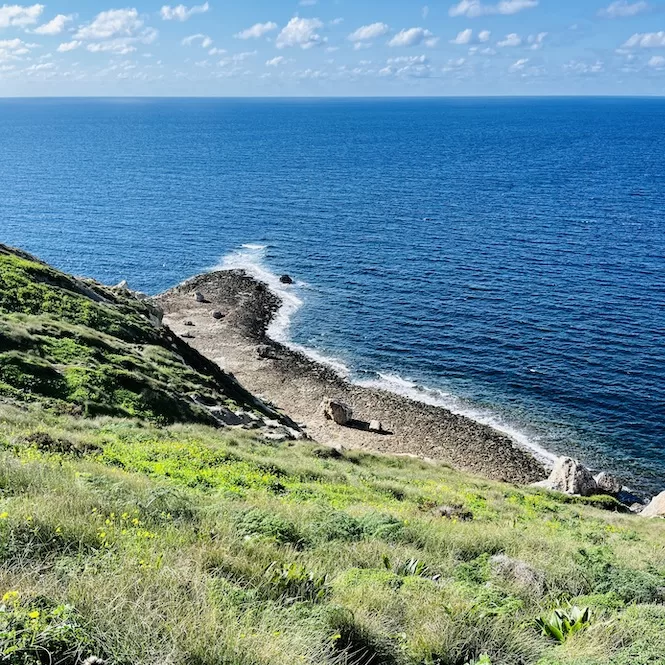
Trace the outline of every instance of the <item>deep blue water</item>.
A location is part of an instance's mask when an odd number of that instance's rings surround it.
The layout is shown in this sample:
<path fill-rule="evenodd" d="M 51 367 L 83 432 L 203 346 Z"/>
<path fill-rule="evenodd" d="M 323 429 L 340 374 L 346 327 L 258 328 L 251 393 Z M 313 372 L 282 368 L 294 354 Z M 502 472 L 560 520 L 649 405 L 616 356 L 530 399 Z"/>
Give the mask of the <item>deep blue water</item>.
<path fill-rule="evenodd" d="M 33 251 L 65 270 L 115 283 L 126 277 L 134 288 L 156 292 L 223 261 L 292 274 L 302 283 L 289 294 L 290 336 L 296 342 L 345 363 L 356 380 L 376 382 L 471 413 L 555 452 L 573 452 L 597 467 L 626 468 L 658 489 L 665 483 L 665 100 L 572 99 L 470 100 L 315 100 L 301 101 L 181 100 L 8 100 L 0 103 L 0 240 Z"/>

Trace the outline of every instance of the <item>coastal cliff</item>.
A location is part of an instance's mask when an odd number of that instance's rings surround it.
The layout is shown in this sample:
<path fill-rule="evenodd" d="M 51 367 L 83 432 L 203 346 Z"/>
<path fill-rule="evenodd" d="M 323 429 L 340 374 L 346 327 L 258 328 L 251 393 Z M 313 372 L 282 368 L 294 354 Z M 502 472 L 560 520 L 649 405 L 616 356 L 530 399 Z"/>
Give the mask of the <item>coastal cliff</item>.
<path fill-rule="evenodd" d="M 0 654 L 9 665 L 130 665 L 290 665 L 294 662 L 316 665 L 659 665 L 665 652 L 665 522 L 632 516 L 613 498 L 569 496 L 524 485 L 546 475 L 538 460 L 503 435 L 467 419 L 380 391 L 353 386 L 324 366 L 271 340 L 265 333 L 280 303 L 265 286 L 238 272 L 205 274 L 151 301 L 131 291 L 69 276 L 22 252 L 0 244 Z M 318 411 L 323 397 L 341 398 L 353 406 L 355 421 L 341 428 Z M 370 420 L 381 420 L 381 429 L 365 427 Z"/>

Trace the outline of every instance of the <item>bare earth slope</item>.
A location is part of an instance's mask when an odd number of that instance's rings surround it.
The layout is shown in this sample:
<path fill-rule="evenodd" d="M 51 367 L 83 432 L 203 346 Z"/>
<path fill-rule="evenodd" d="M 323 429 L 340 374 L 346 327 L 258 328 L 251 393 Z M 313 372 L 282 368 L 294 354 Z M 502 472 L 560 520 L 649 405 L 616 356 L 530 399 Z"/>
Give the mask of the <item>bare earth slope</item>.
<path fill-rule="evenodd" d="M 155 298 L 155 303 L 165 311 L 164 322 L 202 354 L 236 376 L 250 391 L 275 404 L 304 427 L 308 434 L 322 444 L 343 446 L 443 460 L 455 467 L 495 479 L 518 483 L 540 480 L 545 476 L 543 467 L 530 453 L 518 447 L 511 439 L 489 427 L 443 409 L 419 403 L 386 391 L 357 386 L 345 380 L 328 368 L 270 339 L 266 334 L 267 327 L 280 306 L 280 299 L 265 286 L 242 271 L 219 271 L 198 276 Z M 358 422 L 355 427 L 340 427 L 325 419 L 319 406 L 325 397 L 338 398 L 350 405 Z M 376 434 L 363 429 L 370 420 L 379 420 L 390 434 Z M 194 294 L 199 290 L 207 302 L 197 302 Z M 217 310 L 225 315 L 220 321 L 212 316 Z"/>

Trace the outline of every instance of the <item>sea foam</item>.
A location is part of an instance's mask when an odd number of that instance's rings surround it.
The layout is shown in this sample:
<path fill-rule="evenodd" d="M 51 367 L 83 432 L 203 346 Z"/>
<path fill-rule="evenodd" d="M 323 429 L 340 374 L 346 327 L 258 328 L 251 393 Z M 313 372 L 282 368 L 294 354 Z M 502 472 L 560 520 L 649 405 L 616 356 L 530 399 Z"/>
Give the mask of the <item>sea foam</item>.
<path fill-rule="evenodd" d="M 266 284 L 282 301 L 282 305 L 268 328 L 267 333 L 270 338 L 300 353 L 321 364 L 326 365 L 351 382 L 361 387 L 385 390 L 431 406 L 441 407 L 479 423 L 487 425 L 509 437 L 520 446 L 529 450 L 545 465 L 551 466 L 557 457 L 539 444 L 536 436 L 527 434 L 519 427 L 508 422 L 498 414 L 488 409 L 477 407 L 448 392 L 422 385 L 393 373 L 375 373 L 375 378 L 357 378 L 350 367 L 342 361 L 319 350 L 296 343 L 292 340 L 291 331 L 294 316 L 305 304 L 300 294 L 306 283 L 297 281 L 294 285 L 285 285 L 280 281 L 280 277 L 266 266 L 266 246 L 248 242 L 221 259 L 218 269 L 242 269 L 256 279 Z"/>

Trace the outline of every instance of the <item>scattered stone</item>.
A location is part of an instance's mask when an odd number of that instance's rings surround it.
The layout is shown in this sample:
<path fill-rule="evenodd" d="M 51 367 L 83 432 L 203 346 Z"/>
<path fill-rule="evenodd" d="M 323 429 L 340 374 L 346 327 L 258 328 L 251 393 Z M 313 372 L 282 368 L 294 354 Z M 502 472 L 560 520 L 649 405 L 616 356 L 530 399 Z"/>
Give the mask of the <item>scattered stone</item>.
<path fill-rule="evenodd" d="M 652 501 L 639 513 L 641 517 L 654 518 L 658 517 L 665 518 L 665 492 L 663 492 L 652 499 Z"/>
<path fill-rule="evenodd" d="M 490 558 L 490 565 L 493 573 L 498 576 L 506 580 L 514 582 L 517 586 L 537 592 L 542 593 L 545 581 L 544 574 L 525 562 L 520 560 L 511 558 L 504 554 L 498 554 Z"/>
<path fill-rule="evenodd" d="M 615 477 L 605 472 L 602 472 L 594 476 L 598 491 L 606 493 L 615 496 L 619 494 L 622 491 L 623 487 L 622 483 Z"/>
<path fill-rule="evenodd" d="M 195 300 L 199 303 L 205 303 L 206 299 L 202 292 L 197 291 L 194 295 Z"/>
<path fill-rule="evenodd" d="M 329 420 L 333 420 L 337 424 L 341 426 L 347 425 L 352 418 L 353 414 L 352 409 L 347 405 L 339 401 L 327 398 L 322 402 L 322 408 L 324 417 Z"/>
<path fill-rule="evenodd" d="M 370 421 L 368 429 L 372 432 L 377 433 L 382 433 L 385 431 L 381 422 L 377 420 L 373 420 L 371 421 Z"/>
<path fill-rule="evenodd" d="M 113 287 L 112 287 L 114 290 L 129 291 L 129 288 L 127 280 L 122 280 L 122 281 Z"/>
<path fill-rule="evenodd" d="M 105 665 L 105 661 L 95 656 L 91 656 L 89 657 L 83 661 L 82 665 Z"/>
<path fill-rule="evenodd" d="M 560 457 L 556 462 L 551 474 L 548 479 L 534 484 L 533 486 L 560 492 L 571 495 L 589 496 L 594 494 L 598 489 L 596 482 L 590 471 L 577 461 L 567 457 Z"/>
<path fill-rule="evenodd" d="M 190 320 L 186 320 L 183 325 L 187 327 L 193 327 L 196 325 Z"/>
<path fill-rule="evenodd" d="M 280 277 L 280 282 L 283 284 L 293 284 L 294 282 L 293 278 L 287 274 L 285 274 Z"/>
<path fill-rule="evenodd" d="M 261 345 L 257 347 L 257 354 L 259 358 L 264 359 L 276 359 L 277 357 L 272 347 L 268 345 Z"/>
<path fill-rule="evenodd" d="M 629 510 L 633 513 L 637 514 L 641 513 L 644 509 L 644 504 L 640 503 L 633 503 L 633 504 L 629 506 Z"/>
<path fill-rule="evenodd" d="M 188 332 L 187 332 L 180 336 L 184 339 L 195 339 L 195 336 L 192 334 Z"/>
<path fill-rule="evenodd" d="M 453 505 L 445 505 L 439 506 L 433 509 L 432 512 L 434 516 L 453 520 L 455 519 L 461 521 L 469 521 L 473 519 L 473 513 L 460 504 L 455 504 Z"/>
<path fill-rule="evenodd" d="M 312 451 L 312 455 L 320 459 L 339 459 L 343 458 L 344 454 L 344 450 L 342 446 L 321 446 L 313 449 Z"/>
<path fill-rule="evenodd" d="M 225 316 L 222 312 L 218 311 L 214 311 L 212 314 L 212 317 L 217 320 L 220 320 L 224 318 Z"/>

